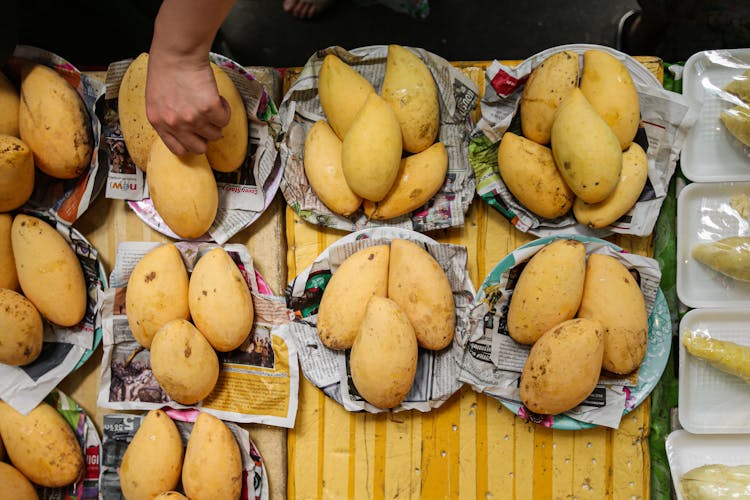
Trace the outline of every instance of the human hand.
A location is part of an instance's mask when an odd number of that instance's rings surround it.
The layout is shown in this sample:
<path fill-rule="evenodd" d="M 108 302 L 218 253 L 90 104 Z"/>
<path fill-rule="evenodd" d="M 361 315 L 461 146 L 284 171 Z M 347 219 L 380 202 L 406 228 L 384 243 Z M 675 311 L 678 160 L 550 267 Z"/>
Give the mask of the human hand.
<path fill-rule="evenodd" d="M 230 108 L 225 99 L 219 95 L 216 83 L 207 57 L 198 61 L 178 58 L 152 51 L 149 57 L 146 90 L 146 113 L 148 119 L 167 147 L 175 154 L 179 156 L 189 153 L 201 154 L 206 152 L 207 142 L 220 139 L 222 135 L 221 129 L 228 124 L 230 117 Z"/>

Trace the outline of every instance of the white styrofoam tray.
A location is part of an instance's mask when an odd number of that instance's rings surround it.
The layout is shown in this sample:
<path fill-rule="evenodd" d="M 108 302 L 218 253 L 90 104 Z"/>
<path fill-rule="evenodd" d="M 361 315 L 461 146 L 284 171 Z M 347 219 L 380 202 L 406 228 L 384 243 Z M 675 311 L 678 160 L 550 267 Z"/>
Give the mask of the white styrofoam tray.
<path fill-rule="evenodd" d="M 675 430 L 666 437 L 666 451 L 673 481 L 677 495 L 678 500 L 684 499 L 679 488 L 679 480 L 682 475 L 694 468 L 705 465 L 716 464 L 722 464 L 730 466 L 750 464 L 750 435 L 700 435 L 692 434 L 684 430 Z"/>
<path fill-rule="evenodd" d="M 721 111 L 733 107 L 732 96 L 722 90 L 734 77 L 741 74 L 750 67 L 750 48 L 705 51 L 694 54 L 686 62 L 683 73 L 683 93 L 694 107 L 699 108 L 697 120 L 688 133 L 681 155 L 681 166 L 683 174 L 692 181 L 703 182 L 736 181 L 750 180 L 750 148 L 744 146 L 728 132 L 719 118 Z"/>
<path fill-rule="evenodd" d="M 750 283 L 739 281 L 721 274 L 694 260 L 691 255 L 691 251 L 697 244 L 709 242 L 732 236 L 750 236 L 750 221 L 742 217 L 731 205 L 731 198 L 738 194 L 750 195 L 750 182 L 728 182 L 724 183 L 692 183 L 682 189 L 678 197 L 677 212 L 677 256 L 676 283 L 678 297 L 683 304 L 693 308 L 750 306 Z"/>
<path fill-rule="evenodd" d="M 695 309 L 688 312 L 680 322 L 679 373 L 678 411 L 681 426 L 692 433 L 705 434 L 750 433 L 750 384 L 735 376 L 722 372 L 707 362 L 688 353 L 682 342 L 686 331 L 705 332 L 715 339 L 727 341 L 750 347 L 750 309 Z"/>

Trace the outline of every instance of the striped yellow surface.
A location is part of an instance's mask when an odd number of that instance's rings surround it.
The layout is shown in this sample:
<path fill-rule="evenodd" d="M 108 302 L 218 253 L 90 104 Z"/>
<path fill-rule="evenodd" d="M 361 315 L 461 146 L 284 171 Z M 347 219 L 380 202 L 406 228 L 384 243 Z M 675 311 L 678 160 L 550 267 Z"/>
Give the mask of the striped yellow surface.
<path fill-rule="evenodd" d="M 299 409 L 295 428 L 288 432 L 288 496 L 297 499 L 418 499 L 460 498 L 465 499 L 642 499 L 649 498 L 649 458 L 648 439 L 650 398 L 624 418 L 618 430 L 599 428 L 580 431 L 559 431 L 528 423 L 516 417 L 496 400 L 463 388 L 441 407 L 428 413 L 410 412 L 374 415 L 349 413 L 303 378 L 301 383 Z M 428 234 L 436 240 L 467 246 L 470 276 L 476 288 L 493 267 L 511 251 L 534 238 L 516 230 L 499 213 L 477 198 L 471 205 L 464 227 Z M 287 265 L 290 280 L 310 264 L 321 252 L 346 233 L 308 224 L 286 207 Z M 652 253 L 652 239 L 617 236 L 610 239 L 633 253 L 648 255 Z M 455 63 L 482 89 L 486 62 Z M 655 58 L 641 59 L 661 80 L 661 61 Z M 285 76 L 285 91 L 298 72 L 291 70 Z"/>

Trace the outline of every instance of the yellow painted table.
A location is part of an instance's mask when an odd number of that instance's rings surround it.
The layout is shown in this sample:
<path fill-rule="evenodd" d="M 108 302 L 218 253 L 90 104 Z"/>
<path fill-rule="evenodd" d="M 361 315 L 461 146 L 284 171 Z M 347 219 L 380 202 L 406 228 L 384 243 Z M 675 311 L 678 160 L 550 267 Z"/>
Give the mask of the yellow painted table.
<path fill-rule="evenodd" d="M 624 418 L 618 430 L 599 428 L 576 431 L 559 431 L 525 422 L 506 409 L 496 400 L 464 387 L 441 407 L 428 413 L 414 411 L 373 415 L 348 412 L 303 378 L 295 429 L 288 431 L 288 496 L 302 499 L 383 498 L 580 499 L 586 498 L 649 499 L 650 461 L 648 443 L 650 398 Z M 471 205 L 464 227 L 427 234 L 439 241 L 467 246 L 470 275 L 476 289 L 493 267 L 510 252 L 535 237 L 520 232 L 481 199 L 476 198 Z M 310 264 L 326 248 L 347 233 L 312 225 L 302 220 L 287 206 L 286 211 L 287 269 L 290 280 Z M 652 255 L 652 238 L 615 236 L 609 239 L 633 253 Z M 483 91 L 485 62 L 456 63 Z M 654 58 L 640 58 L 661 80 L 661 60 Z M 285 76 L 284 91 L 289 88 L 299 71 L 290 69 Z"/>

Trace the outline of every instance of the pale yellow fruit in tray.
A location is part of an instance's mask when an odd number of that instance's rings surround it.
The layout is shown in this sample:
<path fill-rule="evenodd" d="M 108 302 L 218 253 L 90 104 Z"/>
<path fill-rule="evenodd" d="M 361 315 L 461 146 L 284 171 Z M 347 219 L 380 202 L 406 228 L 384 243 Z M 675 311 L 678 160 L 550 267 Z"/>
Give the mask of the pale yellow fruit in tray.
<path fill-rule="evenodd" d="M 588 204 L 581 199 L 576 199 L 572 209 L 577 222 L 592 228 L 602 228 L 614 223 L 633 208 L 642 192 L 648 178 L 648 158 L 641 146 L 633 142 L 622 154 L 622 168 L 619 181 L 613 192 L 607 198 L 600 202 L 592 204 Z"/>
<path fill-rule="evenodd" d="M 324 345 L 332 349 L 346 349 L 351 347 L 357 335 L 370 296 L 375 295 L 386 297 L 388 287 L 389 245 L 378 245 L 365 248 L 356 252 L 345 259 L 333 274 L 324 291 L 319 308 L 317 323 L 318 334 Z"/>
<path fill-rule="evenodd" d="M 120 126 L 126 147 L 132 160 L 141 170 L 146 171 L 148 158 L 151 147 L 158 135 L 146 117 L 146 86 L 148 59 L 148 53 L 142 53 L 130 63 L 121 81 L 118 96 L 118 110 Z"/>
<path fill-rule="evenodd" d="M 218 207 L 218 189 L 214 175 L 206 155 L 189 154 L 182 156 L 177 156 L 168 149 L 161 139 L 156 139 L 153 143 L 148 162 L 148 174 L 146 178 L 150 196 L 156 210 L 170 229 L 179 236 L 186 239 L 198 238 L 207 232 L 215 219 Z"/>
<path fill-rule="evenodd" d="M 405 312 L 393 301 L 385 297 L 372 296 L 367 303 L 366 311 L 357 336 L 351 349 L 350 362 L 352 380 L 359 394 L 369 403 L 380 408 L 392 408 L 398 406 L 410 391 L 415 376 L 418 356 L 418 346 L 414 330 Z"/>
<path fill-rule="evenodd" d="M 191 405 L 197 403 L 209 395 L 218 381 L 219 363 L 216 353 L 204 336 L 188 321 L 181 319 L 175 319 L 162 326 L 155 334 L 150 349 L 150 361 L 154 376 L 164 390 L 174 401 L 186 405 Z"/>
<path fill-rule="evenodd" d="M 565 215 L 570 209 L 573 204 L 575 196 L 560 174 L 555 163 L 551 150 L 547 147 L 510 132 L 506 132 L 503 136 L 498 149 L 498 170 L 506 186 L 524 207 L 540 217 L 552 219 Z"/>
<path fill-rule="evenodd" d="M 136 340 L 144 347 L 149 348 L 156 332 L 161 326 L 174 319 L 186 319 L 190 317 L 188 294 L 188 275 L 179 250 L 172 244 L 164 244 L 153 249 L 143 256 L 133 269 L 129 278 L 126 294 L 126 311 L 129 326 Z"/>
<path fill-rule="evenodd" d="M 728 110 L 725 110 L 720 113 L 720 119 L 730 133 L 739 141 L 746 146 L 750 146 L 750 107 L 744 105 L 742 106 L 736 106 Z"/>
<path fill-rule="evenodd" d="M 19 286 L 15 262 L 13 254 L 11 238 L 12 216 L 9 214 L 0 214 L 0 288 L 4 288 L 12 290 L 17 290 Z"/>
<path fill-rule="evenodd" d="M 22 66 L 21 75 L 19 119 L 19 127 L 20 137 L 32 150 L 36 167 L 53 177 L 64 179 L 76 178 L 89 169 L 94 146 L 94 142 L 89 113 L 80 95 L 61 75 L 51 68 L 38 64 L 31 64 Z"/>
<path fill-rule="evenodd" d="M 581 90 L 593 107 L 612 129 L 617 137 L 622 150 L 628 148 L 634 139 L 640 123 L 640 108 L 637 90 L 630 74 L 625 64 L 612 55 L 600 50 L 592 49 L 584 52 L 583 58 L 584 62 L 580 85 Z"/>
<path fill-rule="evenodd" d="M 53 488 L 66 486 L 81 478 L 84 471 L 84 457 L 76 436 L 67 421 L 51 406 L 43 402 L 33 409 L 28 415 L 24 416 L 4 402 L 0 402 L 0 431 L 8 456 L 15 467 L 34 484 Z"/>
<path fill-rule="evenodd" d="M 455 304 L 450 283 L 442 267 L 422 246 L 407 240 L 395 239 L 391 242 L 388 283 L 388 297 L 399 305 L 406 314 L 415 332 L 418 344 L 422 347 L 433 350 L 440 350 L 450 345 L 453 339 L 456 321 Z"/>
<path fill-rule="evenodd" d="M 240 346 L 251 332 L 254 315 L 254 311 L 251 293 L 237 265 L 229 254 L 222 247 L 216 247 L 201 257 L 195 266 L 189 280 L 189 306 L 192 319 L 197 328 L 217 351 L 228 352 Z"/>
<path fill-rule="evenodd" d="M 750 491 L 750 465 L 745 464 L 733 465 L 727 465 L 719 463 L 712 463 L 692 468 L 683 474 L 679 479 L 679 488 L 683 499 L 689 500 L 710 500 L 736 498 L 747 498 Z"/>
<path fill-rule="evenodd" d="M 698 262 L 726 276 L 745 282 L 750 282 L 750 237 L 743 236 L 725 238 L 716 241 L 698 244 L 692 249 L 691 254 L 692 258 Z"/>
<path fill-rule="evenodd" d="M 210 63 L 217 85 L 219 95 L 225 98 L 231 111 L 229 124 L 222 128 L 222 138 L 207 144 L 206 155 L 209 163 L 214 170 L 221 172 L 231 172 L 240 167 L 246 159 L 248 146 L 248 125 L 247 114 L 244 102 L 238 90 L 226 72 L 213 63 Z"/>
<path fill-rule="evenodd" d="M 577 53 L 570 51 L 562 51 L 551 55 L 532 71 L 525 85 L 520 104 L 520 109 L 522 132 L 526 138 L 540 144 L 548 144 L 550 140 L 551 128 L 557 108 L 570 91 L 577 86 L 579 71 L 579 57 Z"/>
<path fill-rule="evenodd" d="M 599 321 L 604 329 L 605 350 L 602 365 L 604 369 L 617 374 L 629 374 L 639 367 L 646 353 L 648 338 L 648 316 L 642 292 L 634 277 L 624 265 L 613 257 L 600 254 L 592 254 L 588 256 L 583 296 L 578 314 L 579 318 L 587 318 Z"/>
<path fill-rule="evenodd" d="M 588 203 L 595 203 L 603 200 L 611 194 L 619 180 L 622 163 L 622 154 L 620 144 L 611 128 L 594 109 L 580 90 L 576 88 L 571 91 L 559 107 L 551 130 L 551 147 L 558 169 L 568 185 L 574 193 Z"/>
<path fill-rule="evenodd" d="M 556 325 L 574 317 L 579 307 L 583 291 L 586 256 L 585 246 L 580 241 L 560 239 L 550 243 L 533 255 L 523 269 L 511 297 L 507 317 L 507 326 L 510 336 L 517 342 L 529 345 L 533 344 L 547 331 Z"/>
<path fill-rule="evenodd" d="M 599 379 L 604 348 L 604 335 L 603 328 L 597 321 L 589 319 L 572 319 L 559 324 L 543 334 L 531 349 L 520 378 L 520 394 L 523 404 L 531 411 L 540 414 L 559 414 L 574 408 L 582 402 L 592 393 Z"/>
<path fill-rule="evenodd" d="M 750 69 L 747 69 L 741 74 L 734 77 L 724 88 L 727 92 L 734 94 L 747 103 L 750 103 Z"/>
<path fill-rule="evenodd" d="M 18 123 L 19 111 L 19 94 L 15 87 L 4 74 L 0 71 L 0 134 L 5 134 L 17 137 L 19 136 L 19 127 Z"/>
<path fill-rule="evenodd" d="M 18 500 L 37 500 L 38 496 L 33 485 L 23 474 L 10 464 L 0 462 L 0 484 L 3 490 L 2 492 L 3 498 Z"/>
<path fill-rule="evenodd" d="M 392 106 L 401 127 L 404 150 L 411 153 L 419 153 L 432 145 L 437 137 L 440 125 L 440 113 L 437 86 L 427 65 L 409 49 L 398 45 L 389 45 L 385 74 L 380 95 Z"/>
<path fill-rule="evenodd" d="M 362 199 L 349 188 L 343 173 L 341 153 L 342 149 L 342 142 L 330 127 L 326 121 L 322 120 L 315 123 L 308 132 L 305 139 L 304 154 L 304 170 L 311 187 L 320 200 L 332 211 L 343 216 L 348 216 L 355 212 L 362 203 Z"/>
<path fill-rule="evenodd" d="M 86 283 L 81 265 L 70 245 L 56 229 L 40 219 L 19 213 L 13 220 L 11 232 L 12 247 L 19 281 L 23 293 L 46 319 L 60 326 L 72 326 L 78 324 L 85 316 L 88 296 Z"/>
<path fill-rule="evenodd" d="M 343 141 L 342 150 L 342 168 L 347 183 L 353 192 L 365 199 L 375 202 L 380 201 L 388 194 L 396 179 L 400 165 L 402 150 L 402 140 L 400 126 L 394 112 L 388 103 L 376 94 L 370 94 L 362 108 L 354 120 Z"/>
<path fill-rule="evenodd" d="M 179 430 L 170 417 L 163 410 L 151 410 L 145 416 L 123 456 L 119 471 L 121 492 L 129 500 L 150 500 L 160 493 L 176 488 L 180 478 L 183 460 L 183 446 Z"/>
<path fill-rule="evenodd" d="M 22 140 L 12 136 L 0 134 L 0 212 L 7 212 L 20 207 L 30 198 L 34 188 L 35 173 L 33 155 L 29 147 Z"/>
<path fill-rule="evenodd" d="M 11 290 L 0 288 L 0 363 L 16 366 L 26 365 L 34 361 L 40 354 L 43 340 L 43 325 L 41 317 L 31 302 L 22 295 Z"/>
<path fill-rule="evenodd" d="M 187 445 L 182 473 L 182 481 L 186 496 L 192 500 L 239 499 L 242 488 L 242 480 L 243 472 L 241 455 L 239 446 L 232 432 L 223 421 L 207 413 L 200 413 L 192 429 Z"/>
<path fill-rule="evenodd" d="M 390 191 L 380 202 L 365 204 L 365 213 L 370 219 L 379 220 L 389 219 L 410 213 L 422 206 L 438 192 L 445 181 L 445 177 L 448 166 L 448 156 L 444 144 L 439 141 L 421 152 L 402 159 L 396 179 Z"/>
<path fill-rule="evenodd" d="M 343 140 L 357 114 L 364 104 L 368 96 L 376 92 L 371 83 L 350 66 L 335 55 L 329 54 L 324 59 L 319 72 L 318 89 L 321 106 L 328 122 L 339 138 Z"/>

